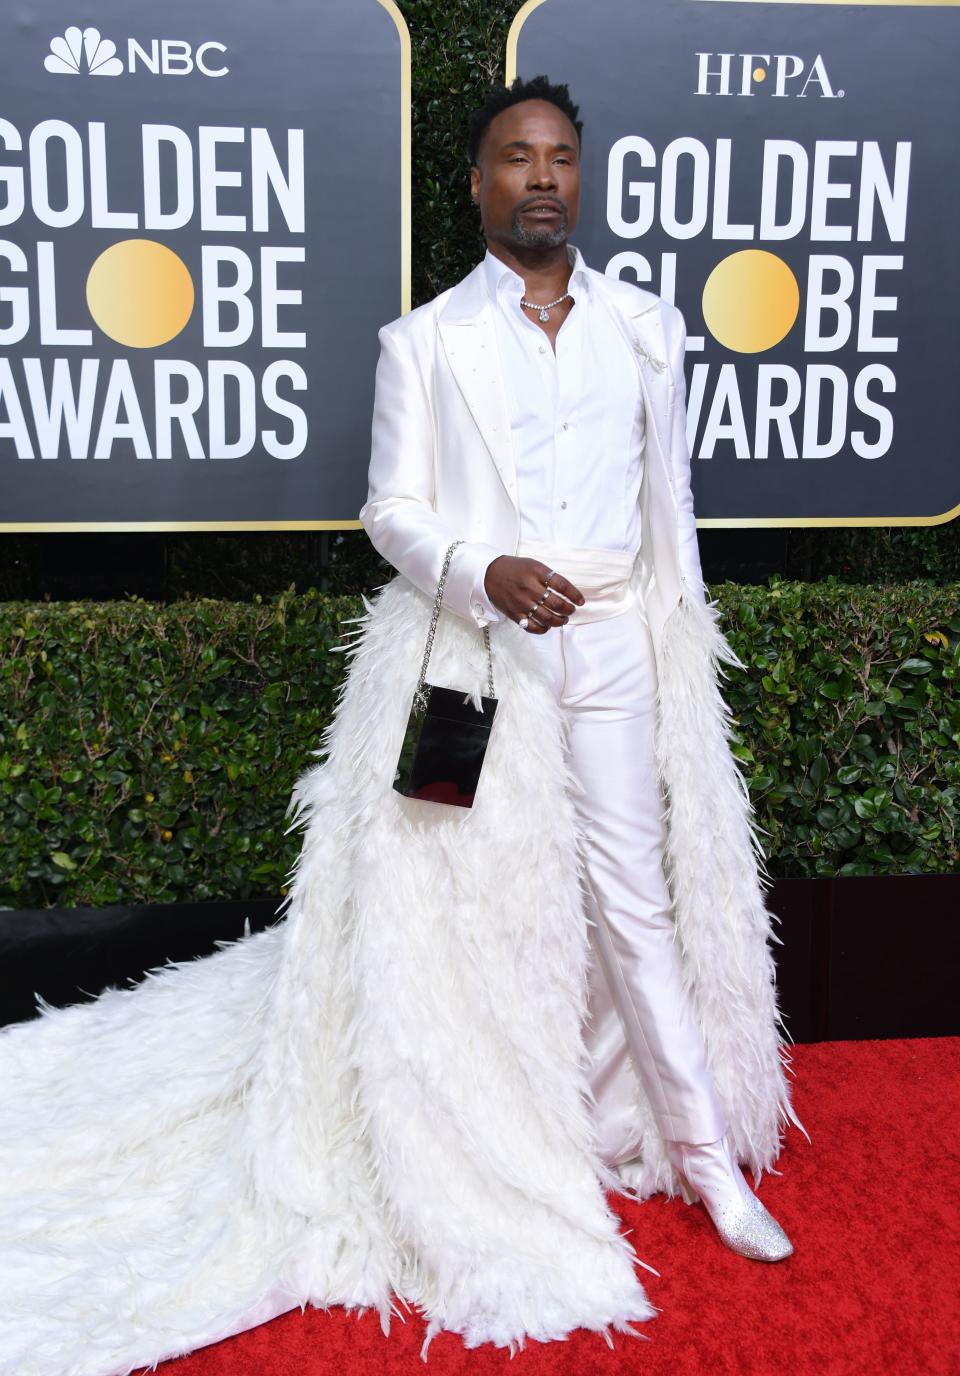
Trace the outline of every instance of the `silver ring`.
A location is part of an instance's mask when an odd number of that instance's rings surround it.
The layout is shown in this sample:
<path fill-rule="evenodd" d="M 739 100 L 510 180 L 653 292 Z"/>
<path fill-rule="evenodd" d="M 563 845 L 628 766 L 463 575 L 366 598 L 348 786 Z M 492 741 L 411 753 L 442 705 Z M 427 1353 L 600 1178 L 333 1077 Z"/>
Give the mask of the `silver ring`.
<path fill-rule="evenodd" d="M 551 578 L 555 575 L 555 571 L 551 570 L 546 577 L 545 581 L 545 585 L 548 585 Z"/>
<path fill-rule="evenodd" d="M 518 624 L 522 629 L 526 630 L 529 624 L 529 619 L 525 616 L 519 619 Z"/>
<path fill-rule="evenodd" d="M 539 601 L 538 606 L 544 604 L 550 592 L 550 588 L 546 588 L 544 593 L 541 597 Z"/>

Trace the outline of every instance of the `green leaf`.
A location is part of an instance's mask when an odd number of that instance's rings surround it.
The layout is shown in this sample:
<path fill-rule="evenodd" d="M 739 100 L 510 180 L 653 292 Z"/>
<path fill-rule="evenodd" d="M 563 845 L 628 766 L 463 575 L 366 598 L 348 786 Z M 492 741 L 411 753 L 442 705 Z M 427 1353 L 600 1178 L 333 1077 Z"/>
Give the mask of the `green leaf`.
<path fill-rule="evenodd" d="M 830 772 L 829 764 L 826 757 L 821 754 L 813 762 L 810 769 L 810 777 L 818 789 L 826 782 Z"/>

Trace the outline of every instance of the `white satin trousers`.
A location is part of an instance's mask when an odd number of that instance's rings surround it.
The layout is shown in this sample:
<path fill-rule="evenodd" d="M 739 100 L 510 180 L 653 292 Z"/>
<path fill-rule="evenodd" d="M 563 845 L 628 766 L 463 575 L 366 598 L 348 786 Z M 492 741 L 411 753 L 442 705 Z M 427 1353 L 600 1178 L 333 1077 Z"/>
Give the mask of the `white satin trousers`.
<path fill-rule="evenodd" d="M 630 1067 L 643 1084 L 664 1138 L 694 1143 L 715 1141 L 727 1128 L 707 1062 L 703 1038 L 682 980 L 681 958 L 662 861 L 667 830 L 654 753 L 656 670 L 652 640 L 643 611 L 628 585 L 634 557 L 624 551 L 573 549 L 522 541 L 517 555 L 537 558 L 575 583 L 587 600 L 564 625 L 530 637 L 564 715 L 569 765 L 581 788 L 574 798 L 585 839 L 583 861 L 591 950 L 588 1016 L 584 1031 L 589 1052 L 602 1159 L 612 1166 L 638 1155 L 643 1148 Z"/>

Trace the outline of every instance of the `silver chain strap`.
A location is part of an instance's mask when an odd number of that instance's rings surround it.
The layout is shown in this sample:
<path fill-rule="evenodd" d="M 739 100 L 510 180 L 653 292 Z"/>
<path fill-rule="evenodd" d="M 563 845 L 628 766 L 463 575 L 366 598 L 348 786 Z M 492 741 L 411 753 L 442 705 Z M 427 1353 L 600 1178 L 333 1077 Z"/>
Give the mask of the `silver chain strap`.
<path fill-rule="evenodd" d="M 431 621 L 428 632 L 425 651 L 414 696 L 414 708 L 422 712 L 427 706 L 427 695 L 425 689 L 426 676 L 451 558 L 454 550 L 465 541 L 460 539 L 453 542 L 446 551 L 435 597 Z M 492 652 L 488 625 L 482 628 L 488 660 L 488 674 L 487 693 L 490 698 L 495 697 Z"/>

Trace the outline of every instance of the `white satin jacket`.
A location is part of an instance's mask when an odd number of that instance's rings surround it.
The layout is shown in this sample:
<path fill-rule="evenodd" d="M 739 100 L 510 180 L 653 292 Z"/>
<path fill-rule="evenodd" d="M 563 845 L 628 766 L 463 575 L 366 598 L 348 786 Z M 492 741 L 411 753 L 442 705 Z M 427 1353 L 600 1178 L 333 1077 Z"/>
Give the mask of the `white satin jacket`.
<path fill-rule="evenodd" d="M 494 556 L 517 551 L 520 527 L 507 401 L 492 312 L 481 264 L 451 289 L 379 330 L 381 353 L 377 368 L 368 497 L 358 516 L 376 550 L 426 595 L 434 597 L 447 547 L 454 539 L 464 539 L 451 560 L 442 605 L 482 626 L 488 623 L 482 605 L 472 597 L 479 576 Z M 685 436 L 684 323 L 680 311 L 653 293 L 587 268 L 592 285 L 606 293 L 637 361 L 646 414 L 646 462 L 640 497 L 642 542 L 633 575 L 658 650 L 663 625 L 684 591 L 705 603 L 690 481 L 690 459 Z"/>

